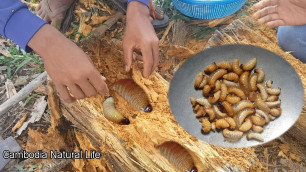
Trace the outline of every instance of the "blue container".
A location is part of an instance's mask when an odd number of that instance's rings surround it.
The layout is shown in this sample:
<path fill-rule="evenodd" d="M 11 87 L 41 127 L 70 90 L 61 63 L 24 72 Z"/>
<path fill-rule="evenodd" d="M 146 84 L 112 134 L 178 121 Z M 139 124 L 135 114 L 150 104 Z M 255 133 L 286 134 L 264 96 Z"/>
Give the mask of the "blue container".
<path fill-rule="evenodd" d="M 245 4 L 246 0 L 173 0 L 173 3 L 176 8 L 182 13 L 190 17 L 202 19 L 211 19 L 220 18 L 231 15 L 237 11 Z"/>

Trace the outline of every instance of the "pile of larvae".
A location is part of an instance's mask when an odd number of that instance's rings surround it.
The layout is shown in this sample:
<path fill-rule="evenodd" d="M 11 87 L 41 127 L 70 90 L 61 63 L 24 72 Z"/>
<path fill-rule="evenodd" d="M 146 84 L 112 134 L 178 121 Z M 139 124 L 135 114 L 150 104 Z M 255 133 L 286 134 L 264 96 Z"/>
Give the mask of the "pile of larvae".
<path fill-rule="evenodd" d="M 272 88 L 273 81 L 271 80 L 264 82 L 265 78 L 265 73 L 263 69 L 259 68 L 255 69 L 257 62 L 257 58 L 253 58 L 245 64 L 239 64 L 239 60 L 235 58 L 231 65 L 231 63 L 227 61 L 223 61 L 217 64 L 214 62 L 206 67 L 204 71 L 199 73 L 196 78 L 194 85 L 196 90 L 202 90 L 203 96 L 205 97 L 198 98 L 190 97 L 190 100 L 193 107 L 193 110 L 199 120 L 202 124 L 202 131 L 207 134 L 211 131 L 222 131 L 225 140 L 231 142 L 236 142 L 240 140 L 245 133 L 248 140 L 253 139 L 263 142 L 264 138 L 261 134 L 268 123 L 272 120 L 281 115 L 282 110 L 280 107 L 281 102 L 278 97 L 281 92 L 281 88 Z"/>

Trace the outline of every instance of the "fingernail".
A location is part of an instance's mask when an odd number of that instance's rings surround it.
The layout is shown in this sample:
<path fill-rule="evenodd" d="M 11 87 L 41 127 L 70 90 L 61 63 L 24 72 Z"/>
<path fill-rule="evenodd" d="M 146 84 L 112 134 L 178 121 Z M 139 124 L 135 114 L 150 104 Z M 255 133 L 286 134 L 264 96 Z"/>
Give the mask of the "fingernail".
<path fill-rule="evenodd" d="M 105 77 L 101 75 L 101 79 L 105 81 L 107 79 Z"/>
<path fill-rule="evenodd" d="M 128 72 L 128 66 L 126 64 L 125 69 L 125 71 Z"/>

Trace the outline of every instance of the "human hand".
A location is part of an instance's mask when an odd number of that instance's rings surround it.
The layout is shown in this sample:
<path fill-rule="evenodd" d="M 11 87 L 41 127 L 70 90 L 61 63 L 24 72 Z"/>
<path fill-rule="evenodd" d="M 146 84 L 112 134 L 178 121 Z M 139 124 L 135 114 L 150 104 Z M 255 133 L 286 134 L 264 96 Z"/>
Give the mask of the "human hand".
<path fill-rule="evenodd" d="M 273 27 L 285 25 L 302 25 L 306 24 L 306 1 L 304 0 L 263 0 L 255 4 L 255 8 L 259 10 L 252 16 L 259 21 L 257 22 L 261 24 L 266 24 L 271 27 Z"/>
<path fill-rule="evenodd" d="M 42 57 L 44 61 L 45 67 L 49 75 L 52 79 L 61 98 L 65 101 L 70 103 L 76 100 L 74 99 L 80 99 L 93 96 L 99 93 L 102 95 L 108 93 L 108 88 L 105 82 L 106 79 L 102 76 L 94 66 L 87 55 L 77 46 L 58 31 L 53 27 L 49 25 L 44 25 L 33 37 L 29 42 L 28 45 Z M 72 93 L 73 97 L 69 94 Z M 71 92 L 69 93 L 68 88 Z"/>
<path fill-rule="evenodd" d="M 132 63 L 133 48 L 140 48 L 143 58 L 144 65 L 143 76 L 147 78 L 151 74 L 152 74 L 155 69 L 158 65 L 159 61 L 159 41 L 155 33 L 155 31 L 152 25 L 152 20 L 149 10 L 145 5 L 141 3 L 136 1 L 129 2 L 127 13 L 127 22 L 125 30 L 125 34 L 123 42 L 124 55 L 126 67 L 125 68 L 127 72 L 130 70 Z"/>

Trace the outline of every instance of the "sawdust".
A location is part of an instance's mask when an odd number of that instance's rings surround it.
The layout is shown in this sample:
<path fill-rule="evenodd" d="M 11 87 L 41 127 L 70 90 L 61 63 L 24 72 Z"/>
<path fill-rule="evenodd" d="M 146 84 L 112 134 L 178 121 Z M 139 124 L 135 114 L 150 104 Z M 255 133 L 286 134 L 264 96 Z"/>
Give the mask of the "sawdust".
<path fill-rule="evenodd" d="M 191 50 L 188 48 L 182 46 L 176 45 L 172 45 L 168 51 L 167 54 L 170 57 L 187 58 L 188 58 L 195 55 L 195 52 Z"/>

